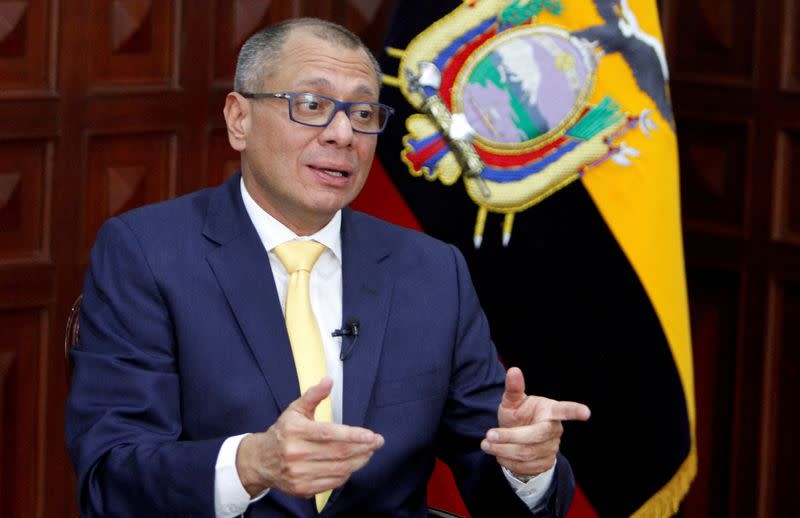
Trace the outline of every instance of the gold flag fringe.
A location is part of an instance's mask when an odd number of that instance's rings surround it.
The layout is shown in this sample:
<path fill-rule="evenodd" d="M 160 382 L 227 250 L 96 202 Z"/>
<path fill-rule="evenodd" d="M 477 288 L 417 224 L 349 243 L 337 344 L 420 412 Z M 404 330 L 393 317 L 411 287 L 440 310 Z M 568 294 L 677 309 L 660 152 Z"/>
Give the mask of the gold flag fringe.
<path fill-rule="evenodd" d="M 688 491 L 697 472 L 697 455 L 694 440 L 689 453 L 684 461 L 668 483 L 656 493 L 631 515 L 631 518 L 660 518 L 673 516 L 677 511 L 682 500 Z"/>

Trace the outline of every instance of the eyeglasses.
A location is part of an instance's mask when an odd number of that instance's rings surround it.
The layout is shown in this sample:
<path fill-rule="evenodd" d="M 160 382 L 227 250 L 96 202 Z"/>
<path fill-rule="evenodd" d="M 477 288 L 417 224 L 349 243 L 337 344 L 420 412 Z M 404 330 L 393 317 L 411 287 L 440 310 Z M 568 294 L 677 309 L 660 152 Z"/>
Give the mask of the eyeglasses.
<path fill-rule="evenodd" d="M 289 107 L 289 118 L 293 121 L 300 124 L 317 127 L 325 127 L 331 122 L 338 111 L 344 111 L 351 123 L 354 132 L 369 134 L 379 134 L 385 129 L 390 115 L 394 112 L 393 108 L 378 102 L 344 102 L 323 95 L 311 93 L 263 93 L 239 92 L 244 98 L 253 99 L 274 98 L 287 100 Z"/>

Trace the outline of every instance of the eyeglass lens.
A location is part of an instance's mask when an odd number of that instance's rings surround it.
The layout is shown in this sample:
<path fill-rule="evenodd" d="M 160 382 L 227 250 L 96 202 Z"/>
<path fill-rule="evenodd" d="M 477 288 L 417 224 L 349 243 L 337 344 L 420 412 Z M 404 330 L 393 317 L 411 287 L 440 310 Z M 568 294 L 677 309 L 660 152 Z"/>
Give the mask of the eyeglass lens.
<path fill-rule="evenodd" d="M 316 125 L 327 125 L 334 116 L 335 102 L 328 98 L 313 94 L 303 94 L 301 95 L 294 95 L 292 101 L 292 116 L 297 122 Z M 382 129 L 388 115 L 388 110 L 379 103 L 353 103 L 348 106 L 347 111 L 353 128 L 358 131 L 377 132 Z"/>

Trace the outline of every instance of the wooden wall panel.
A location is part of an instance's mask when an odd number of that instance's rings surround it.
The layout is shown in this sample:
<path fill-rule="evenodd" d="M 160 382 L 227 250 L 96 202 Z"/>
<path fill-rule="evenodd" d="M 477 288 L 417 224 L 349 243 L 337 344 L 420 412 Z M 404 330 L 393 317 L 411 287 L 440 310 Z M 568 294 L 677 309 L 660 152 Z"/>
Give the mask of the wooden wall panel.
<path fill-rule="evenodd" d="M 240 165 L 239 153 L 234 150 L 230 146 L 226 129 L 222 128 L 213 130 L 209 133 L 208 140 L 208 158 L 207 160 L 209 185 L 218 185 L 233 174 L 239 169 Z"/>
<path fill-rule="evenodd" d="M 702 475 L 697 479 L 684 503 L 683 518 L 727 517 L 730 495 L 730 481 L 732 477 L 731 457 L 734 445 L 730 431 L 734 426 L 737 367 L 740 361 L 738 331 L 740 323 L 741 293 L 741 276 L 737 273 L 698 269 L 689 269 L 688 283 L 691 306 L 692 340 L 694 345 L 695 383 L 697 410 L 697 432 L 698 470 Z"/>
<path fill-rule="evenodd" d="M 800 281 L 784 282 L 780 287 L 780 304 L 774 308 L 780 316 L 780 325 L 775 344 L 776 348 L 775 355 L 777 361 L 778 383 L 768 395 L 777 403 L 777 414 L 775 424 L 776 435 L 775 439 L 776 462 L 774 466 L 774 490 L 772 501 L 773 516 L 783 516 L 788 517 L 795 514 L 800 508 L 800 446 L 797 440 L 800 435 L 800 417 L 798 413 L 800 406 L 800 333 Z"/>
<path fill-rule="evenodd" d="M 171 134 L 155 134 L 151 135 L 130 135 L 96 136 L 90 138 L 88 145 L 88 165 L 85 237 L 86 249 L 90 248 L 103 221 L 111 217 L 143 205 L 156 202 L 174 196 L 176 167 L 176 136 Z"/>
<path fill-rule="evenodd" d="M 790 242 L 796 245 L 800 245 L 800 130 L 784 130 L 778 136 L 777 153 L 775 165 L 774 201 L 772 217 L 772 237 L 777 240 Z"/>
<path fill-rule="evenodd" d="M 780 54 L 781 62 L 781 85 L 782 89 L 796 93 L 800 93 L 800 33 L 800 5 L 797 0 L 783 0 L 783 31 L 782 46 Z"/>
<path fill-rule="evenodd" d="M 31 262 L 29 263 L 7 264 L 0 267 L 0 310 L 8 310 L 18 308 L 28 308 L 36 306 L 43 306 L 53 301 L 53 286 L 54 268 L 52 264 Z"/>
<path fill-rule="evenodd" d="M 800 448 L 797 439 L 800 435 L 800 417 L 796 411 L 800 406 L 800 378 L 797 373 L 800 368 L 800 328 L 797 324 L 800 320 L 800 267 L 793 272 L 792 278 L 775 278 L 771 285 L 765 385 L 767 400 L 763 425 L 762 466 L 763 475 L 760 508 L 760 515 L 779 518 L 795 516 L 800 506 Z"/>
<path fill-rule="evenodd" d="M 49 189 L 52 167 L 52 143 L 40 140 L 24 141 L 13 140 L 0 143 L 0 263 L 46 258 L 49 240 Z"/>
<path fill-rule="evenodd" d="M 55 2 L 48 0 L 19 0 L 0 2 L 0 98 L 12 95 L 45 93 L 52 87 L 51 46 L 54 42 L 54 31 L 50 28 L 55 27 L 53 19 Z"/>
<path fill-rule="evenodd" d="M 0 438 L 3 442 L 0 451 L 0 516 L 34 516 L 39 486 L 37 469 L 40 454 L 38 418 L 39 384 L 39 355 L 46 346 L 45 313 L 40 307 L 32 309 L 5 311 L 0 312 L 0 417 Z"/>
<path fill-rule="evenodd" d="M 388 26 L 395 4 L 395 0 L 339 0 L 338 7 L 344 13 L 344 17 L 335 21 L 341 23 L 360 36 L 365 43 L 373 52 L 376 56 L 380 56 L 384 51 L 383 46 L 383 39 L 388 30 Z"/>
<path fill-rule="evenodd" d="M 300 15 L 300 2 L 296 0 L 271 1 L 267 0 L 215 0 L 214 5 L 214 22 L 213 30 L 214 40 L 213 76 L 216 86 L 230 88 L 234 76 L 236 59 L 239 49 L 248 37 L 268 24 L 295 16 Z"/>
<path fill-rule="evenodd" d="M 164 89 L 177 84 L 176 72 L 178 63 L 177 59 L 181 0 L 91 0 L 88 25 L 91 35 L 89 80 L 92 87 L 128 87 L 141 86 Z"/>
<path fill-rule="evenodd" d="M 681 176 L 681 197 L 685 220 L 690 226 L 728 234 L 741 234 L 744 228 L 745 216 L 745 192 L 748 170 L 750 132 L 748 123 L 739 121 L 716 121 L 679 118 L 677 122 L 679 139 Z"/>
<path fill-rule="evenodd" d="M 671 22 L 677 25 L 677 30 L 680 35 L 673 43 L 672 63 L 673 77 L 679 80 L 697 80 L 712 84 L 751 84 L 754 78 L 755 56 L 755 30 L 758 10 L 754 0 L 696 0 L 671 2 L 673 10 Z"/>

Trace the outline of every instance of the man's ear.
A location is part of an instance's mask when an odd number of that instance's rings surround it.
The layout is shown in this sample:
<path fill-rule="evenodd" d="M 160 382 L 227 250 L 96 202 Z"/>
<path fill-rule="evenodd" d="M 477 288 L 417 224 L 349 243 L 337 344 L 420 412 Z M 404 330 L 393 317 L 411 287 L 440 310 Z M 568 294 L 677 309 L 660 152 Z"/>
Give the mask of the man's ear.
<path fill-rule="evenodd" d="M 243 151 L 246 147 L 246 137 L 250 127 L 250 105 L 246 99 L 236 92 L 230 92 L 227 95 L 223 111 L 226 123 L 229 141 L 232 148 L 237 151 Z"/>

